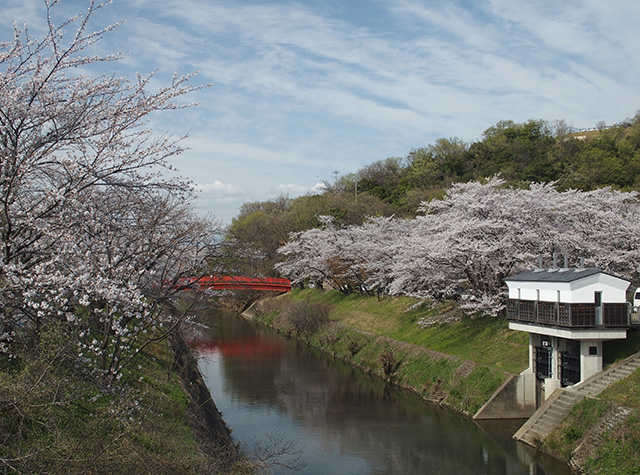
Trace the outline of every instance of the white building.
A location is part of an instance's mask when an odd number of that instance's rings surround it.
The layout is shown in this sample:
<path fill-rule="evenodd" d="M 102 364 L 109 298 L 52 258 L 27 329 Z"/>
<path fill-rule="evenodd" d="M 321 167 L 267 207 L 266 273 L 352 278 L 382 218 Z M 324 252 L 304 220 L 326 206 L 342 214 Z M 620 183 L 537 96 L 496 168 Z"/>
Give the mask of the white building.
<path fill-rule="evenodd" d="M 529 368 L 523 373 L 535 375 L 535 387 L 537 406 L 559 387 L 578 384 L 603 369 L 603 341 L 625 339 L 630 325 L 630 312 L 626 297 L 629 281 L 594 268 L 548 268 L 529 271 L 504 279 L 510 292 L 507 304 L 507 317 L 510 329 L 529 332 Z"/>

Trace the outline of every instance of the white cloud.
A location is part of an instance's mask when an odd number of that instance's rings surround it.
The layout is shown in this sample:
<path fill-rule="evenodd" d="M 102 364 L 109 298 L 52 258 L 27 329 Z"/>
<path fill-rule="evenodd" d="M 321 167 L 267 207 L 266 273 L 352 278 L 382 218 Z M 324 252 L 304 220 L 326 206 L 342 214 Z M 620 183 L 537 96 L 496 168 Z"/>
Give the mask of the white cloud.
<path fill-rule="evenodd" d="M 289 184 L 281 184 L 277 187 L 279 191 L 283 194 L 289 195 L 291 197 L 301 196 L 313 190 L 308 187 L 303 185 L 293 184 Z"/>
<path fill-rule="evenodd" d="M 421 0 L 378 0 L 370 3 L 364 16 L 349 2 L 330 0 L 325 2 L 266 0 L 256 2 L 185 0 L 164 3 L 150 0 L 120 0 L 105 8 L 107 22 L 127 18 L 127 23 L 99 44 L 104 51 L 129 50 L 129 59 L 117 65 L 117 73 L 132 76 L 132 69 L 148 72 L 159 69 L 155 84 L 166 84 L 172 72 L 202 71 L 194 83 L 213 82 L 213 87 L 192 94 L 201 104 L 197 108 L 154 116 L 152 126 L 160 132 L 190 133 L 184 144 L 191 148 L 174 162 L 181 172 L 200 186 L 200 206 L 229 216 L 245 201 L 261 201 L 283 192 L 294 195 L 312 190 L 316 181 L 331 177 L 334 170 L 344 175 L 379 159 L 406 155 L 411 149 L 431 144 L 436 138 L 457 136 L 470 141 L 499 120 L 562 119 L 582 128 L 603 120 L 609 124 L 634 114 L 640 103 L 637 79 L 640 74 L 640 59 L 636 51 L 640 38 L 640 3 L 627 0 L 579 0 L 570 4 L 551 0 L 522 1 L 496 0 L 429 2 Z M 0 6 L 0 16 L 20 14 L 27 19 L 43 6 L 38 0 L 27 0 L 24 7 Z M 64 0 L 64 10 L 85 11 L 85 0 Z"/>
<path fill-rule="evenodd" d="M 196 190 L 199 191 L 209 193 L 216 193 L 223 194 L 236 195 L 244 193 L 244 190 L 239 186 L 232 184 L 228 183 L 224 183 L 217 180 L 212 183 L 198 184 L 195 185 Z"/>
<path fill-rule="evenodd" d="M 323 193 L 326 189 L 327 188 L 325 183 L 321 182 L 318 182 L 312 187 L 311 192 L 315 194 L 319 194 Z"/>

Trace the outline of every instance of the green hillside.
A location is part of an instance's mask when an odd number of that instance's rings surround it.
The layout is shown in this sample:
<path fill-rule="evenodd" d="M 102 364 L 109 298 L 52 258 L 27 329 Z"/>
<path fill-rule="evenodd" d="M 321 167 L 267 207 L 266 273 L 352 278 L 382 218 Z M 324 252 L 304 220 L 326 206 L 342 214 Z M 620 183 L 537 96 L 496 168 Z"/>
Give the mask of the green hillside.
<path fill-rule="evenodd" d="M 607 186 L 626 191 L 640 190 L 640 112 L 631 118 L 609 127 L 600 126 L 593 130 L 576 132 L 561 121 L 552 123 L 541 120 L 531 120 L 521 123 L 506 120 L 489 127 L 478 140 L 467 142 L 455 137 L 438 139 L 432 144 L 410 150 L 403 156 L 374 161 L 355 172 L 325 181 L 325 191 L 320 194 L 302 196 L 294 199 L 284 196 L 261 202 L 245 203 L 228 228 L 226 246 L 227 266 L 249 275 L 272 275 L 273 265 L 278 259 L 277 248 L 287 240 L 290 233 L 318 227 L 318 215 L 331 215 L 338 225 L 360 224 L 367 216 L 415 216 L 422 202 L 441 197 L 453 183 L 480 180 L 499 175 L 511 186 L 526 187 L 533 182 L 556 182 L 558 190 L 575 189 L 585 191 Z M 247 252 L 251 252 L 251 259 L 242 258 Z"/>

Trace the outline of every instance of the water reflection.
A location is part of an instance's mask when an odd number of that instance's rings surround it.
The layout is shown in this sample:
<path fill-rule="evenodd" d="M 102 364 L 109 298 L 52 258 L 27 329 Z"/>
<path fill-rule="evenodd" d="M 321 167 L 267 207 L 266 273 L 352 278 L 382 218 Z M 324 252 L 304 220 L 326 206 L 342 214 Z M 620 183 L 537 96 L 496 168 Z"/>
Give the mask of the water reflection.
<path fill-rule="evenodd" d="M 239 318 L 211 314 L 204 317 L 211 328 L 192 342 L 200 354 L 200 366 L 217 404 L 237 441 L 263 440 L 266 434 L 276 430 L 284 437 L 297 442 L 306 466 L 302 473 L 380 474 L 384 473 L 511 474 L 570 474 L 568 467 L 546 459 L 537 461 L 530 451 L 512 441 L 509 434 L 489 424 L 481 426 L 450 411 L 426 404 L 418 397 L 396 389 L 304 346 L 272 334 L 265 328 Z"/>

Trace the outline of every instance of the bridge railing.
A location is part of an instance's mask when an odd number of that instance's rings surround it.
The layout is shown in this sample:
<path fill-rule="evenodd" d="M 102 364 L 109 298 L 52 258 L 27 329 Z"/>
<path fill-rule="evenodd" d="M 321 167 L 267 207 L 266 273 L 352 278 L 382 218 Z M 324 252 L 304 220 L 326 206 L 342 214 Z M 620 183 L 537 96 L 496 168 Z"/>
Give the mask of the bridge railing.
<path fill-rule="evenodd" d="M 291 280 L 280 278 L 258 277 L 228 276 L 203 276 L 201 277 L 184 277 L 179 279 L 173 287 L 178 289 L 185 288 L 205 290 L 206 289 L 234 289 L 238 290 L 245 289 L 275 291 L 291 291 Z"/>

